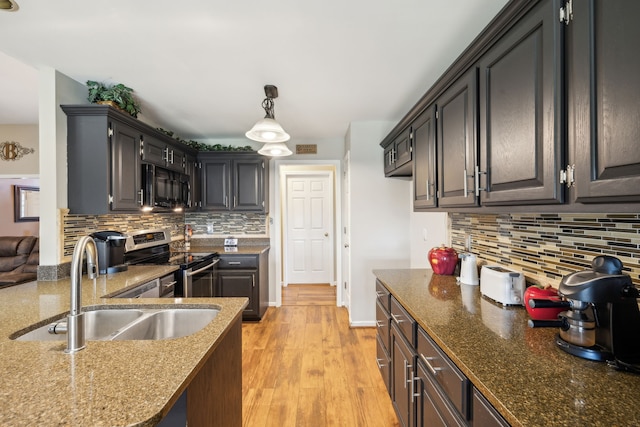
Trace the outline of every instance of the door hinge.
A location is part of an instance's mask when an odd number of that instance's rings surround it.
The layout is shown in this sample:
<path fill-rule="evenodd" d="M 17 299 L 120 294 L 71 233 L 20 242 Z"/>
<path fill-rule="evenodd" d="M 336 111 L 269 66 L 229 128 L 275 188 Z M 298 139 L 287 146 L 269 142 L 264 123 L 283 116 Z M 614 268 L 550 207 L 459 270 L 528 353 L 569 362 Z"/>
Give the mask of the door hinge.
<path fill-rule="evenodd" d="M 108 129 L 108 137 L 112 137 L 114 132 L 113 133 L 113 129 L 114 128 L 110 127 Z"/>
<path fill-rule="evenodd" d="M 559 18 L 560 22 L 565 24 L 568 25 L 573 19 L 573 14 L 572 1 L 574 0 L 569 0 L 565 3 L 564 7 L 559 8 Z"/>
<path fill-rule="evenodd" d="M 566 169 L 560 171 L 560 183 L 562 184 L 566 184 L 567 188 L 572 188 L 575 184 L 575 165 L 567 165 Z"/>

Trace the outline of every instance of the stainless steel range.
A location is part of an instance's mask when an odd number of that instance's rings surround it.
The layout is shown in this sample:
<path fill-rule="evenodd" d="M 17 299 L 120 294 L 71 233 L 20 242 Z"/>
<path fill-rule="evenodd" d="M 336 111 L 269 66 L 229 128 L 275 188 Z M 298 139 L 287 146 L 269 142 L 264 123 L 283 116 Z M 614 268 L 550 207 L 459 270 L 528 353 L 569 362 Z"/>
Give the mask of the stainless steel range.
<path fill-rule="evenodd" d="M 124 260 L 127 265 L 176 265 L 180 267 L 175 276 L 175 288 L 174 293 L 175 297 L 213 297 L 217 272 L 218 252 L 200 253 L 175 250 L 170 249 L 171 236 L 169 230 L 159 229 L 154 230 L 144 230 L 129 234 L 126 240 Z"/>

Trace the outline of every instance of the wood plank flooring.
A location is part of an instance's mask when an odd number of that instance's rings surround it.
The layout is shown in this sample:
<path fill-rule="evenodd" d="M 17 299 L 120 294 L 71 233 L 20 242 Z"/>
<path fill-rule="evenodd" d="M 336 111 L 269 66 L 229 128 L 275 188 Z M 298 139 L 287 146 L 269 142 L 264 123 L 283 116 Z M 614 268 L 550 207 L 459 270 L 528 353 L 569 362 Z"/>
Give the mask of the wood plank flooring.
<path fill-rule="evenodd" d="M 243 425 L 247 427 L 293 426 L 300 427 L 344 426 L 381 427 L 400 426 L 376 364 L 376 328 L 349 328 L 347 309 L 335 306 L 335 288 L 328 285 L 290 285 L 283 289 L 282 307 L 270 307 L 260 323 L 243 322 Z"/>

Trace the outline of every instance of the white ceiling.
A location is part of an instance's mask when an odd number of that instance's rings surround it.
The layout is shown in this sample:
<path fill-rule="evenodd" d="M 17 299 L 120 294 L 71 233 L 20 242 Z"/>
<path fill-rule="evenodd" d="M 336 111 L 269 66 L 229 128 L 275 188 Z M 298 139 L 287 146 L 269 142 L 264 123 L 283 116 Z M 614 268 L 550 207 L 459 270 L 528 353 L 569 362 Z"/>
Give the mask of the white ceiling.
<path fill-rule="evenodd" d="M 51 67 L 80 82 L 88 80 L 123 83 L 133 88 L 142 106 L 142 120 L 173 131 L 184 139 L 238 138 L 265 114 L 261 106 L 264 84 L 275 84 L 279 90 L 279 97 L 275 102 L 275 117 L 294 140 L 299 139 L 343 138 L 350 122 L 362 120 L 399 120 L 418 100 L 505 4 L 507 0 L 191 0 L 185 3 L 171 0 L 94 0 L 83 2 L 75 0 L 16 0 L 21 8 L 16 12 L 0 12 L 0 124 L 37 123 L 37 101 L 38 67 Z"/>

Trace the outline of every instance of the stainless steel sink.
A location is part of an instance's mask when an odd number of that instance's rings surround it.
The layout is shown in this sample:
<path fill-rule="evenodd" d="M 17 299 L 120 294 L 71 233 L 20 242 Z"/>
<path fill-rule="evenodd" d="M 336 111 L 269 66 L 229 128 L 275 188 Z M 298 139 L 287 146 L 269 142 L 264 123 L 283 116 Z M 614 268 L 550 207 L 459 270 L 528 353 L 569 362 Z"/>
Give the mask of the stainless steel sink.
<path fill-rule="evenodd" d="M 152 313 L 137 321 L 113 336 L 113 340 L 157 340 L 184 337 L 192 334 L 202 329 L 217 316 L 218 310 L 210 309 L 168 309 Z"/>
<path fill-rule="evenodd" d="M 85 340 L 154 340 L 178 338 L 192 334 L 202 329 L 216 317 L 219 311 L 217 308 L 115 308 L 102 308 L 94 310 L 84 311 Z M 54 326 L 66 321 L 66 317 L 62 317 L 57 321 L 37 328 L 22 334 L 18 331 L 12 338 L 19 341 L 60 341 L 68 339 L 65 333 L 50 333 L 49 330 Z"/>

